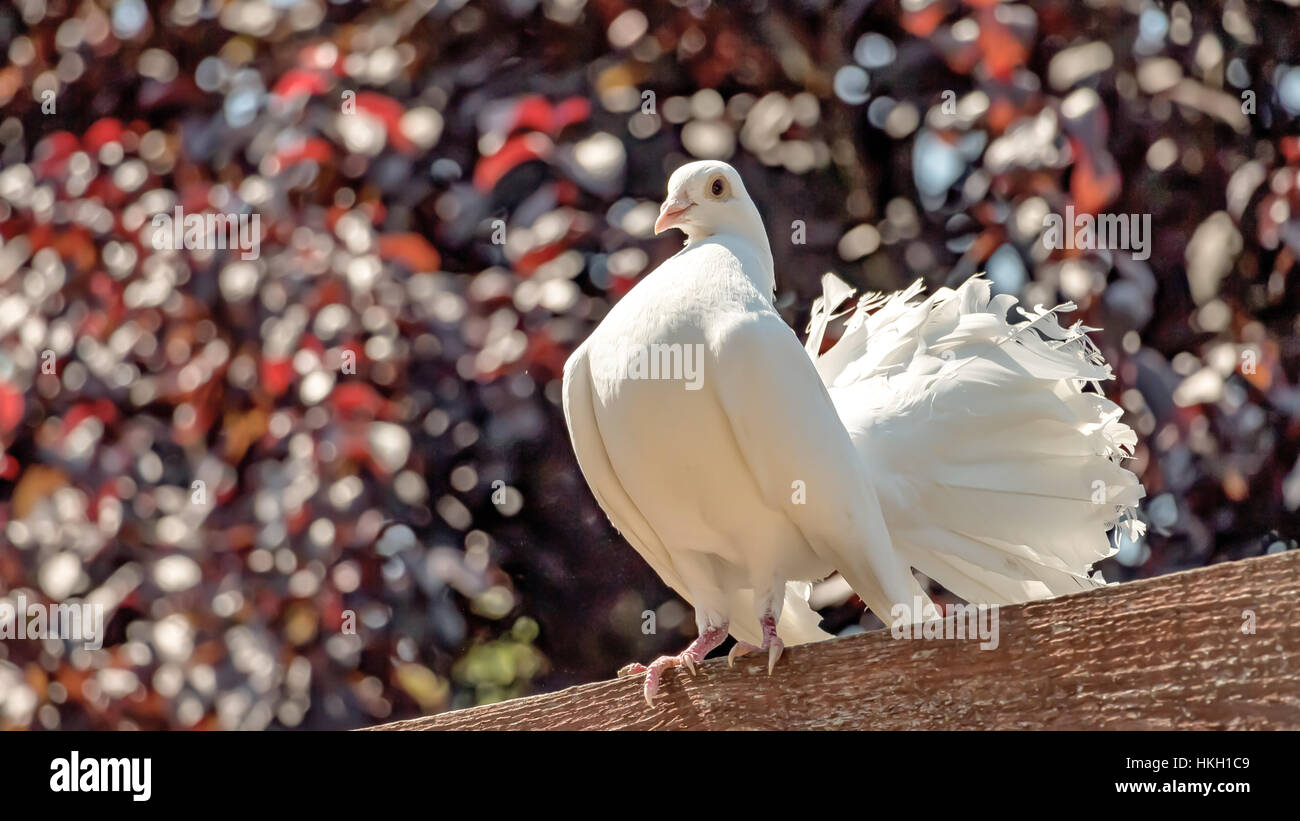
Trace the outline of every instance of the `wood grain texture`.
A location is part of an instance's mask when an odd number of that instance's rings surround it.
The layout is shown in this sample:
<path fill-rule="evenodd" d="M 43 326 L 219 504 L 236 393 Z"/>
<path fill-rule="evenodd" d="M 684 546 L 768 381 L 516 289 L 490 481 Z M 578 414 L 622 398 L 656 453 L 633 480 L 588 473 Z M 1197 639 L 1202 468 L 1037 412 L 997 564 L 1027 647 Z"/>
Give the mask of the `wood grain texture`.
<path fill-rule="evenodd" d="M 384 725 L 383 730 L 656 729 L 1300 729 L 1300 550 L 1283 554 L 1232 562 L 1049 600 L 1000 608 L 998 648 L 981 651 L 978 640 L 898 640 L 885 630 L 788 649 L 771 677 L 765 675 L 765 658 L 745 657 L 729 670 L 724 658 L 705 662 L 695 677 L 680 669 L 667 674 L 655 709 L 647 707 L 641 696 L 642 676 L 571 687 L 562 691 Z M 1254 633 L 1244 631 L 1245 610 L 1254 612 Z"/>

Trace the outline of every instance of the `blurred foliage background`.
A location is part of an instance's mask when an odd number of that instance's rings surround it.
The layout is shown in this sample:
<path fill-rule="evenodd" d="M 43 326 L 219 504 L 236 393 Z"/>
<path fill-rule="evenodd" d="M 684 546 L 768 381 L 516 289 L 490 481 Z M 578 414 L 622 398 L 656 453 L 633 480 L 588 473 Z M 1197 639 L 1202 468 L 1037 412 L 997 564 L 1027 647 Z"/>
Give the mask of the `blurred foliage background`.
<path fill-rule="evenodd" d="M 800 332 L 826 270 L 868 289 L 957 283 L 979 270 L 1030 304 L 1074 300 L 1118 376 L 1107 386 L 1143 439 L 1132 465 L 1146 485 L 1149 535 L 1105 563 L 1107 579 L 1125 580 L 1296 547 L 1300 487 L 1300 281 L 1300 10 L 1295 2 L 936 2 L 465 0 L 18 0 L 0 13 L 0 597 L 104 604 L 108 631 L 102 650 L 57 640 L 0 642 L 0 726 L 43 728 L 349 728 L 608 678 L 622 664 L 681 649 L 694 633 L 693 617 L 609 526 L 575 468 L 557 399 L 563 360 L 619 296 L 681 244 L 650 232 L 669 172 L 692 158 L 724 158 L 739 168 L 774 240 L 780 309 Z M 261 255 L 250 261 L 231 250 L 154 250 L 149 221 L 174 209 L 261 215 Z M 1042 217 L 1066 210 L 1151 215 L 1151 254 L 1046 249 Z M 844 634 L 880 624 L 834 579 L 815 591 L 828 628 Z"/>

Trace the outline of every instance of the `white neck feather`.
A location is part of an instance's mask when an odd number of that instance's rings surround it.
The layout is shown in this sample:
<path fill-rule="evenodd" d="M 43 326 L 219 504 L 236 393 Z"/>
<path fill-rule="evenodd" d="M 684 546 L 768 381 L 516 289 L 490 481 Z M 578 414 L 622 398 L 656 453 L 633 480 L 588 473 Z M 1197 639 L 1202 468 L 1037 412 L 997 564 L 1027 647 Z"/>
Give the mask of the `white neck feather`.
<path fill-rule="evenodd" d="M 763 295 L 775 298 L 775 271 L 770 242 L 761 217 L 755 205 L 750 201 L 744 203 L 743 217 L 734 223 L 721 225 L 709 234 L 689 234 L 686 244 L 688 248 L 697 243 L 711 237 L 726 236 L 738 238 L 752 246 L 757 252 L 761 268 L 758 272 L 746 271 Z"/>

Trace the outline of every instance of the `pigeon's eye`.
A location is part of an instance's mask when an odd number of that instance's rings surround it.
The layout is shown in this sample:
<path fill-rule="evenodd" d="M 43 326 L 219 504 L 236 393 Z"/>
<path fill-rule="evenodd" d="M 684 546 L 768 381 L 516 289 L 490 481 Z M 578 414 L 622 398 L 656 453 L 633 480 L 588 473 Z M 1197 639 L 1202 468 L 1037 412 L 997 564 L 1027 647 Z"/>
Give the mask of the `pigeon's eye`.
<path fill-rule="evenodd" d="M 713 197 L 718 198 L 722 197 L 726 190 L 726 185 L 725 180 L 721 177 L 717 177 L 710 183 L 710 192 Z"/>

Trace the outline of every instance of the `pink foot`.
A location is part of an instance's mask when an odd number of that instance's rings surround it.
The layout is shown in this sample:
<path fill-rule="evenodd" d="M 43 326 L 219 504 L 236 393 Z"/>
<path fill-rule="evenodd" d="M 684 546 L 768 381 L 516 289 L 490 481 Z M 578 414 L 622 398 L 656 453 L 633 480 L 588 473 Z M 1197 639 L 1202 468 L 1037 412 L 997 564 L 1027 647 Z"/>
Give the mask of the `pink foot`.
<path fill-rule="evenodd" d="M 639 663 L 631 663 L 620 669 L 617 675 L 621 678 L 642 673 L 647 673 L 643 691 L 648 705 L 653 707 L 654 703 L 664 671 L 677 666 L 685 666 L 693 676 L 696 672 L 696 664 L 703 661 L 706 655 L 720 645 L 727 635 L 727 626 L 707 628 L 689 647 L 677 656 L 662 656 L 651 663 L 648 667 Z"/>
<path fill-rule="evenodd" d="M 765 615 L 760 622 L 764 638 L 762 646 L 755 646 L 746 642 L 737 641 L 728 655 L 728 666 L 734 666 L 735 659 L 752 652 L 760 651 L 764 649 L 768 650 L 768 672 L 770 676 L 777 661 L 783 653 L 784 645 L 781 639 L 776 634 L 776 619 L 770 615 Z"/>

